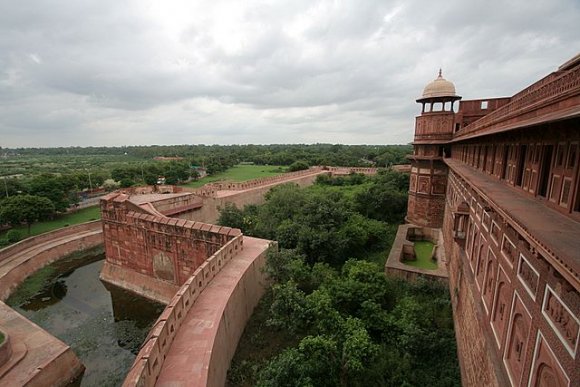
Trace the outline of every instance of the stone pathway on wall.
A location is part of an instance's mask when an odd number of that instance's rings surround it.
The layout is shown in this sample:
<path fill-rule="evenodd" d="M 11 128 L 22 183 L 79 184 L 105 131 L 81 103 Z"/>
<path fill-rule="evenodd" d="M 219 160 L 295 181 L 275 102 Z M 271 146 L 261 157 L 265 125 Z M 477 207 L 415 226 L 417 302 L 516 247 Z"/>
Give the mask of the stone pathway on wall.
<path fill-rule="evenodd" d="M 249 270 L 257 257 L 268 248 L 270 241 L 256 238 L 244 237 L 244 248 L 216 276 L 201 294 L 185 318 L 170 348 L 162 367 L 161 373 L 157 381 L 156 386 L 211 386 L 223 384 L 225 380 L 225 375 L 231 359 L 223 358 L 212 359 L 212 353 L 218 345 L 221 354 L 228 353 L 233 357 L 238 341 L 223 343 L 225 337 L 217 338 L 220 326 L 220 322 L 228 305 L 228 300 L 235 304 L 234 311 L 229 314 L 235 317 L 231 320 L 224 321 L 228 329 L 232 330 L 239 329 L 241 335 L 247 319 L 251 315 L 253 307 L 248 311 L 245 305 L 230 300 L 237 286 L 242 286 L 240 282 L 245 273 Z M 248 303 L 257 303 L 261 294 L 251 294 L 253 289 L 244 288 L 243 292 Z M 209 372 L 210 360 L 212 360 L 212 367 L 213 375 Z M 229 348 L 220 348 L 223 344 Z"/>
<path fill-rule="evenodd" d="M 2 302 L 0 302 L 0 326 L 9 333 L 13 349 L 12 360 L 0 369 L 0 386 L 50 385 L 58 381 L 64 382 L 80 372 L 83 367 L 68 345 L 59 340 L 13 310 Z M 55 359 L 59 359 L 58 368 L 50 366 Z"/>

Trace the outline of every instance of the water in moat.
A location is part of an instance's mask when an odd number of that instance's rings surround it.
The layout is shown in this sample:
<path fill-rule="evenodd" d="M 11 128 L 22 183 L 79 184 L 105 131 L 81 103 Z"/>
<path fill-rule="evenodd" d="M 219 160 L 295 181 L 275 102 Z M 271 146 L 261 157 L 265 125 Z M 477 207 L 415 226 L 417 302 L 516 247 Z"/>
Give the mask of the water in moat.
<path fill-rule="evenodd" d="M 164 306 L 139 297 L 117 288 L 106 288 L 99 278 L 99 274 L 104 262 L 104 255 L 100 250 L 83 254 L 77 254 L 54 263 L 42 269 L 27 279 L 8 300 L 9 304 L 20 313 L 69 345 L 87 368 L 80 381 L 75 381 L 74 385 L 87 386 L 116 386 L 120 385 L 131 366 L 141 345 L 153 323 L 163 310 Z"/>

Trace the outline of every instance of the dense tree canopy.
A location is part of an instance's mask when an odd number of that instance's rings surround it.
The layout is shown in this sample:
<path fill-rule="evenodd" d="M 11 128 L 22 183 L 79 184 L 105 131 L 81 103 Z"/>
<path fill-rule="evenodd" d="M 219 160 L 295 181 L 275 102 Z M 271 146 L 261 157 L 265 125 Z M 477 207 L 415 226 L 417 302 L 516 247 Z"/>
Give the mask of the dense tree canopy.
<path fill-rule="evenodd" d="M 260 335 L 287 337 L 286 342 L 273 352 L 271 340 L 263 344 L 270 356 L 252 360 L 234 361 L 228 377 L 231 385 L 288 386 L 458 386 L 460 382 L 449 296 L 445 286 L 427 280 L 413 284 L 385 277 L 381 265 L 365 260 L 379 250 L 385 255 L 393 238 L 394 229 L 405 213 L 408 176 L 386 171 L 376 176 L 320 177 L 316 185 L 305 190 L 292 185 L 279 186 L 269 192 L 264 205 L 238 209 L 230 205 L 221 211 L 220 223 L 240 228 L 247 234 L 278 240 L 281 251 L 271 251 L 268 256 L 265 271 L 274 284 L 262 303 L 267 317 L 252 338 L 252 353 L 259 352 Z"/>
<path fill-rule="evenodd" d="M 54 215 L 55 208 L 52 202 L 48 198 L 32 195 L 19 195 L 4 199 L 0 203 L 0 224 L 5 223 L 9 223 L 13 225 L 17 225 L 23 223 L 27 223 L 29 232 L 30 232 L 30 225 L 36 221 L 47 219 Z"/>

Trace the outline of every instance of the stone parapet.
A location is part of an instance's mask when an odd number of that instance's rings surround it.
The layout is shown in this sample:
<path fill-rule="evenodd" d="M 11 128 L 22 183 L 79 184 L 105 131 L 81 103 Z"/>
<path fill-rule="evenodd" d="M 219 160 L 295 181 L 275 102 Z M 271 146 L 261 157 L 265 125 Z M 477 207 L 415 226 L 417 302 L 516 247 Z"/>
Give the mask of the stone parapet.
<path fill-rule="evenodd" d="M 509 102 L 496 110 L 488 114 L 462 129 L 454 137 L 454 141 L 460 140 L 486 134 L 498 127 L 504 126 L 508 123 L 512 124 L 516 124 L 518 120 L 528 119 L 535 116 L 545 114 L 544 108 L 552 106 L 550 113 L 557 110 L 562 110 L 574 104 L 560 103 L 566 99 L 576 97 L 580 94 L 580 66 L 577 66 L 569 71 L 564 71 L 555 73 L 541 81 L 534 84 L 515 95 Z"/>
<path fill-rule="evenodd" d="M 179 289 L 156 322 L 151 330 L 140 351 L 123 385 L 128 386 L 154 386 L 160 373 L 162 365 L 174 339 L 186 315 L 201 293 L 222 268 L 243 248 L 243 235 L 237 235 L 206 260 Z"/>

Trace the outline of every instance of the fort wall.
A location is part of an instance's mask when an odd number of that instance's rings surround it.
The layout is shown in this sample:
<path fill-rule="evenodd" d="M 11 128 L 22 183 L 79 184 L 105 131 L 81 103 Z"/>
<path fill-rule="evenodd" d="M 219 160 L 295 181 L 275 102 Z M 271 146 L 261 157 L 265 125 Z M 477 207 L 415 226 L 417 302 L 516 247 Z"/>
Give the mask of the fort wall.
<path fill-rule="evenodd" d="M 136 292 L 144 296 L 164 303 L 168 302 L 180 286 L 210 257 L 229 241 L 241 234 L 240 230 L 189 220 L 137 212 L 142 209 L 130 201 L 128 196 L 123 194 L 112 194 L 101 201 L 106 260 L 101 276 L 102 280 Z M 173 198 L 168 198 L 172 204 L 181 204 Z"/>
<path fill-rule="evenodd" d="M 238 235 L 223 246 L 200 266 L 196 270 L 194 274 L 180 287 L 152 328 L 139 353 L 125 381 L 123 386 L 150 386 L 154 385 L 161 372 L 164 361 L 179 330 L 187 315 L 200 295 L 215 277 L 237 254 L 243 250 L 243 235 Z M 238 308 L 248 303 L 257 302 L 261 294 L 254 292 L 249 292 L 245 301 L 237 304 L 234 308 Z M 246 320 L 241 320 L 233 318 L 228 323 L 231 329 L 243 329 Z M 235 352 L 235 342 L 216 349 L 218 351 L 227 351 L 233 344 Z M 246 278 L 255 284 L 259 283 L 254 273 Z M 212 365 L 212 368 L 223 368 L 225 364 Z M 256 262 L 257 267 L 261 267 L 261 255 Z M 242 283 L 235 289 L 244 289 L 246 284 Z M 209 361 L 205 364 L 206 370 L 210 368 Z M 225 365 L 226 371 L 229 364 L 229 358 Z M 228 304 L 232 303 L 233 297 L 229 299 Z"/>
<path fill-rule="evenodd" d="M 204 188 L 203 207 L 193 213 L 192 216 L 193 220 L 201 221 L 209 223 L 217 223 L 219 216 L 219 210 L 229 203 L 236 205 L 240 209 L 247 205 L 257 205 L 265 203 L 265 194 L 276 185 L 287 183 L 296 184 L 302 187 L 308 186 L 313 184 L 319 174 L 330 173 L 317 167 L 317 169 L 311 170 L 294 172 L 291 177 L 289 174 L 262 179 L 257 179 L 248 184 L 236 183 L 232 183 L 229 190 L 221 190 L 216 189 L 223 187 L 226 189 L 228 185 L 221 185 Z M 193 192 L 199 194 L 199 189 Z M 241 190 L 233 189 L 234 188 L 242 188 Z"/>
<path fill-rule="evenodd" d="M 59 238 L 77 234 L 81 232 L 92 230 L 97 230 L 101 228 L 101 223 L 99 219 L 81 224 L 62 228 L 34 236 L 29 237 L 2 249 L 0 249 L 0 263 L 5 259 L 9 258 L 16 254 L 39 244 Z"/>
<path fill-rule="evenodd" d="M 449 254 L 450 291 L 452 296 L 458 348 L 462 365 L 462 378 L 465 385 L 481 385 L 482 380 L 491 385 L 525 385 L 549 376 L 552 385 L 566 386 L 580 379 L 580 363 L 577 351 L 580 327 L 580 298 L 573 286 L 554 270 L 548 260 L 548 253 L 496 202 L 494 197 L 485 195 L 481 188 L 484 184 L 474 185 L 451 167 L 444 230 L 447 250 Z M 464 246 L 454 240 L 453 211 L 462 202 L 469 203 L 470 209 Z M 528 211 L 535 213 L 533 202 L 529 202 Z M 490 196 L 496 192 L 488 189 Z M 504 199 L 500 204 L 507 205 Z"/>

